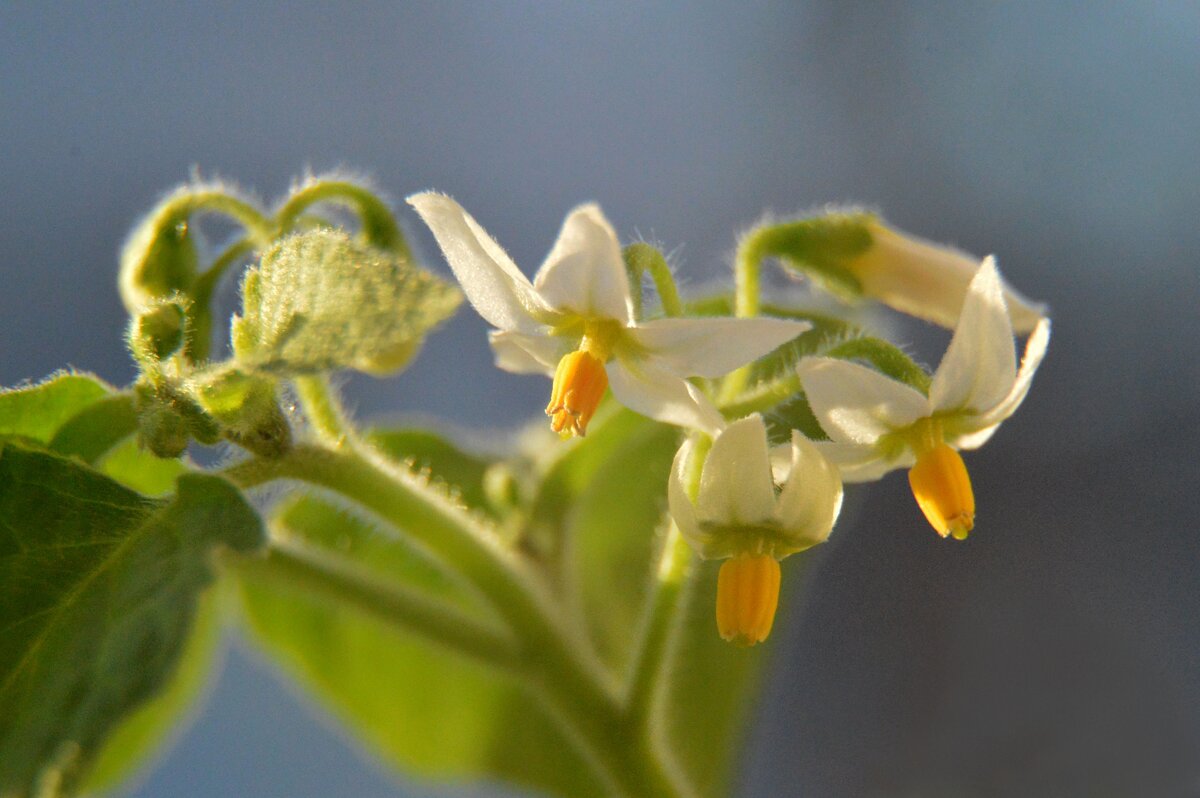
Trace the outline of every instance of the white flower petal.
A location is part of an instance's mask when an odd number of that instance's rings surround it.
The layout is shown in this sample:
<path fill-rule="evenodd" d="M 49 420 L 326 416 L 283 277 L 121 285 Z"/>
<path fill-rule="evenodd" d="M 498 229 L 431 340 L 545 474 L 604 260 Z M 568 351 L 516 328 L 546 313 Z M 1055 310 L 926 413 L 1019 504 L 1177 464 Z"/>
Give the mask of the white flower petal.
<path fill-rule="evenodd" d="M 859 364 L 833 358 L 809 357 L 801 360 L 797 370 L 810 405 L 825 432 L 835 441 L 848 443 L 874 445 L 882 435 L 908 426 L 918 419 L 929 415 L 929 401 L 912 388 Z"/>
<path fill-rule="evenodd" d="M 896 231 L 877 221 L 870 224 L 873 246 L 847 266 L 859 281 L 864 294 L 905 313 L 953 329 L 960 317 L 968 287 L 978 268 L 979 259 L 957 249 Z M 1004 296 L 1015 329 L 1022 334 L 1030 331 L 1045 314 L 1045 306 L 1031 301 L 1004 283 Z"/>
<path fill-rule="evenodd" d="M 946 442 L 955 449 L 962 450 L 972 450 L 981 447 L 995 434 L 1000 425 L 999 423 L 947 438 Z"/>
<path fill-rule="evenodd" d="M 907 448 L 894 460 L 884 460 L 874 447 L 854 444 L 819 441 L 813 444 L 828 460 L 838 466 L 843 483 L 857 483 L 875 481 L 894 470 L 911 467 L 915 462 L 915 458 Z"/>
<path fill-rule="evenodd" d="M 650 321 L 630 330 L 630 334 L 646 351 L 646 356 L 653 359 L 657 365 L 681 376 L 719 377 L 766 354 L 812 327 L 809 323 L 775 318 L 669 318 Z"/>
<path fill-rule="evenodd" d="M 495 327 L 504 330 L 534 331 L 542 320 L 553 315 L 537 295 L 532 285 L 494 239 L 452 198 L 432 191 L 409 196 L 408 201 L 431 230 L 454 274 L 472 305 L 483 318 Z"/>
<path fill-rule="evenodd" d="M 837 467 L 825 458 L 814 445 L 798 431 L 793 431 L 792 450 L 793 456 L 788 478 L 778 499 L 777 514 L 781 527 L 808 541 L 821 542 L 827 538 L 839 514 L 843 498 L 842 481 Z"/>
<path fill-rule="evenodd" d="M 1019 371 L 1009 392 L 1003 399 L 980 415 L 978 423 L 984 427 L 997 424 L 1012 415 L 1023 401 L 1029 390 L 1033 378 L 1045 355 L 1048 345 L 1051 328 L 1049 319 L 1042 319 L 1028 338 Z"/>
<path fill-rule="evenodd" d="M 1013 333 L 993 257 L 984 260 L 970 286 L 959 321 L 950 344 L 932 380 L 929 398 L 934 410 L 950 410 L 965 409 L 983 412 L 993 407 L 1005 397 L 1013 387 L 1016 373 Z"/>
<path fill-rule="evenodd" d="M 685 485 L 692 448 L 692 440 L 685 441 L 678 451 L 674 459 L 668 483 L 668 502 L 671 515 L 684 537 L 694 546 L 699 548 L 704 545 L 705 539 L 696 516 L 696 509 L 688 495 Z"/>
<path fill-rule="evenodd" d="M 509 372 L 523 374 L 545 374 L 553 377 L 559 360 L 573 348 L 569 339 L 541 334 L 531 334 L 508 331 L 492 331 L 488 336 L 495 355 L 495 362 L 498 367 Z"/>
<path fill-rule="evenodd" d="M 765 429 L 760 415 L 754 414 L 731 424 L 715 439 L 703 469 L 697 503 L 700 518 L 721 524 L 754 526 L 768 523 L 775 515 L 775 498 Z"/>
<path fill-rule="evenodd" d="M 725 424 L 720 414 L 696 387 L 681 378 L 646 364 L 613 359 L 606 366 L 610 387 L 615 398 L 630 409 L 659 421 L 684 427 L 698 429 L 715 436 Z"/>
<path fill-rule="evenodd" d="M 633 321 L 630 287 L 619 243 L 613 229 L 597 205 L 587 204 L 574 209 L 568 216 L 554 246 L 535 278 L 533 285 L 544 300 L 556 310 L 593 317 L 616 319 L 627 324 Z"/>

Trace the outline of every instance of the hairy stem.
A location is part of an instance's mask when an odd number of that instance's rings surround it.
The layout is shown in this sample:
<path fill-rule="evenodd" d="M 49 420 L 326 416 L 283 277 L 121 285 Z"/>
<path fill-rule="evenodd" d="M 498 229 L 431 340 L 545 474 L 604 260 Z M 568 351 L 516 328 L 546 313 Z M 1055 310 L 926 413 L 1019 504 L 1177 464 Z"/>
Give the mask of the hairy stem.
<path fill-rule="evenodd" d="M 644 242 L 637 242 L 626 247 L 623 251 L 624 260 L 635 284 L 633 294 L 635 300 L 637 315 L 641 316 L 641 293 L 640 286 L 642 274 L 649 273 L 654 281 L 665 314 L 670 317 L 678 317 L 683 315 L 683 305 L 679 295 L 677 286 L 666 259 L 658 249 Z"/>

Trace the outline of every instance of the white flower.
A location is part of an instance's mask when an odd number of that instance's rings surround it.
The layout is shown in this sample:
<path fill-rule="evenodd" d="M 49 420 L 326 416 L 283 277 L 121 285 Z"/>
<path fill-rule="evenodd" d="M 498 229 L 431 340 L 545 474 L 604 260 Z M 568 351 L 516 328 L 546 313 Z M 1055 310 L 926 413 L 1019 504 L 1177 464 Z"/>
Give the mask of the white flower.
<path fill-rule="evenodd" d="M 765 354 L 809 328 L 806 323 L 778 319 L 668 318 L 639 323 L 634 316 L 629 283 L 616 234 L 596 204 L 580 206 L 568 214 L 559 237 L 532 284 L 481 226 L 452 198 L 428 191 L 407 199 L 432 231 L 471 304 L 496 329 L 489 335 L 499 368 L 518 373 L 544 373 L 555 378 L 548 412 L 556 432 L 582 435 L 607 386 L 626 407 L 661 421 L 714 433 L 724 425 L 720 413 L 686 377 L 718 377 Z"/>
<path fill-rule="evenodd" d="M 969 284 L 977 271 L 978 259 L 959 250 L 896 231 L 874 217 L 870 217 L 866 224 L 872 244 L 861 254 L 845 262 L 845 267 L 856 279 L 865 295 L 903 312 L 946 327 L 954 327 L 961 314 Z M 1021 334 L 1030 332 L 1045 315 L 1045 307 L 1027 299 L 1002 282 L 1004 297 L 1014 329 Z"/>
<path fill-rule="evenodd" d="M 668 485 L 669 509 L 683 537 L 705 559 L 728 558 L 719 573 L 716 612 L 719 631 L 725 639 L 751 646 L 768 636 L 777 604 L 780 579 L 779 559 L 827 540 L 842 503 L 842 486 L 838 471 L 806 438 L 794 430 L 791 444 L 769 451 L 765 426 L 760 416 L 755 414 L 730 424 L 715 440 L 702 468 L 695 503 L 686 491 L 694 448 L 691 439 L 682 446 L 674 461 Z"/>
<path fill-rule="evenodd" d="M 862 365 L 832 358 L 808 357 L 797 368 L 810 405 L 831 442 L 818 444 L 822 452 L 840 466 L 844 480 L 853 482 L 877 479 L 892 469 L 913 466 L 910 477 L 915 496 L 932 525 L 944 536 L 965 537 L 973 526 L 974 502 L 966 470 L 954 449 L 973 449 L 982 445 L 1021 404 L 1047 348 L 1050 331 L 1049 319 L 1039 319 L 1028 339 L 1019 371 L 1016 362 L 1012 327 L 1000 280 L 992 258 L 984 259 L 971 282 L 950 344 L 933 378 L 927 395 Z"/>

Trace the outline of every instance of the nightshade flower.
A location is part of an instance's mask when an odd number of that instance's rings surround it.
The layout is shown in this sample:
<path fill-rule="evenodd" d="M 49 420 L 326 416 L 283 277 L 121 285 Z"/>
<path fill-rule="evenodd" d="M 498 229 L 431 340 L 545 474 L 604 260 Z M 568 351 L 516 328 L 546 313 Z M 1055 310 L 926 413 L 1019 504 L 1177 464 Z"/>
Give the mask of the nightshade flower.
<path fill-rule="evenodd" d="M 433 233 L 471 304 L 496 329 L 489 335 L 499 368 L 516 373 L 544 373 L 553 377 L 552 399 L 546 409 L 556 433 L 582 436 L 608 386 L 619 401 L 638 412 L 664 422 L 715 433 L 724 424 L 720 414 L 687 377 L 718 377 L 763 355 L 808 329 L 807 323 L 767 318 L 668 318 L 639 322 L 634 316 L 629 283 L 616 234 L 596 204 L 582 205 L 569 213 L 556 243 L 531 284 L 498 244 L 456 201 L 444 195 L 428 192 L 407 199 Z"/>
<path fill-rule="evenodd" d="M 870 217 L 866 225 L 872 242 L 864 252 L 842 264 L 860 284 L 863 294 L 903 312 L 946 327 L 954 327 L 961 314 L 969 284 L 978 268 L 979 259 L 952 247 L 932 242 L 894 230 L 875 217 Z M 1044 315 L 1044 307 L 1025 298 L 1002 281 L 1003 292 L 1013 328 L 1019 333 L 1029 333 Z"/>
<path fill-rule="evenodd" d="M 780 577 L 778 560 L 827 540 L 842 503 L 842 483 L 837 469 L 799 431 L 794 431 L 791 443 L 769 451 L 765 426 L 757 413 L 728 425 L 715 439 L 701 471 L 695 503 L 686 490 L 694 445 L 689 439 L 677 453 L 668 483 L 669 510 L 684 538 L 705 559 L 728 558 L 719 571 L 716 614 L 718 629 L 723 638 L 746 646 L 765 640 L 771 629 L 778 600 Z"/>
<path fill-rule="evenodd" d="M 1013 414 L 1024 399 L 1047 348 L 1050 331 L 1049 319 L 1041 318 L 1029 336 L 1019 370 L 1016 364 L 1012 326 L 994 260 L 985 258 L 971 282 L 950 344 L 934 375 L 927 396 L 909 386 L 856 363 L 821 357 L 804 358 L 797 368 L 811 408 L 832 442 L 816 444 L 840 469 L 847 483 L 873 480 L 896 468 L 911 467 L 909 478 L 915 498 L 931 525 L 943 537 L 965 538 L 974 525 L 975 504 L 971 484 L 958 449 L 975 449 L 987 441 L 1003 421 Z"/>

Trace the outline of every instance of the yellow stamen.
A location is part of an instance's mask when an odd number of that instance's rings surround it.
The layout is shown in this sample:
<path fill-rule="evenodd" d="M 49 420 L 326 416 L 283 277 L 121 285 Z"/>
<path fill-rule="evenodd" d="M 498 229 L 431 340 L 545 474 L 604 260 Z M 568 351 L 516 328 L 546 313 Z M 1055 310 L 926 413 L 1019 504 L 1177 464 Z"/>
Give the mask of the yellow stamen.
<path fill-rule="evenodd" d="M 719 571 L 716 610 L 717 626 L 723 639 L 744 646 L 750 646 L 765 640 L 770 633 L 778 601 L 781 574 L 778 561 L 770 555 L 758 555 L 740 554 L 725 561 Z"/>
<path fill-rule="evenodd" d="M 551 400 L 545 411 L 551 418 L 551 428 L 565 438 L 572 435 L 585 436 L 588 423 L 594 414 L 607 387 L 608 380 L 603 361 L 590 352 L 582 348 L 564 356 L 558 364 L 553 383 Z"/>
<path fill-rule="evenodd" d="M 965 539 L 974 526 L 975 505 L 972 487 L 966 467 L 959 453 L 943 442 L 938 443 L 918 453 L 917 462 L 909 472 L 910 485 L 917 502 L 931 525 L 943 537 L 951 536 L 958 540 Z"/>

